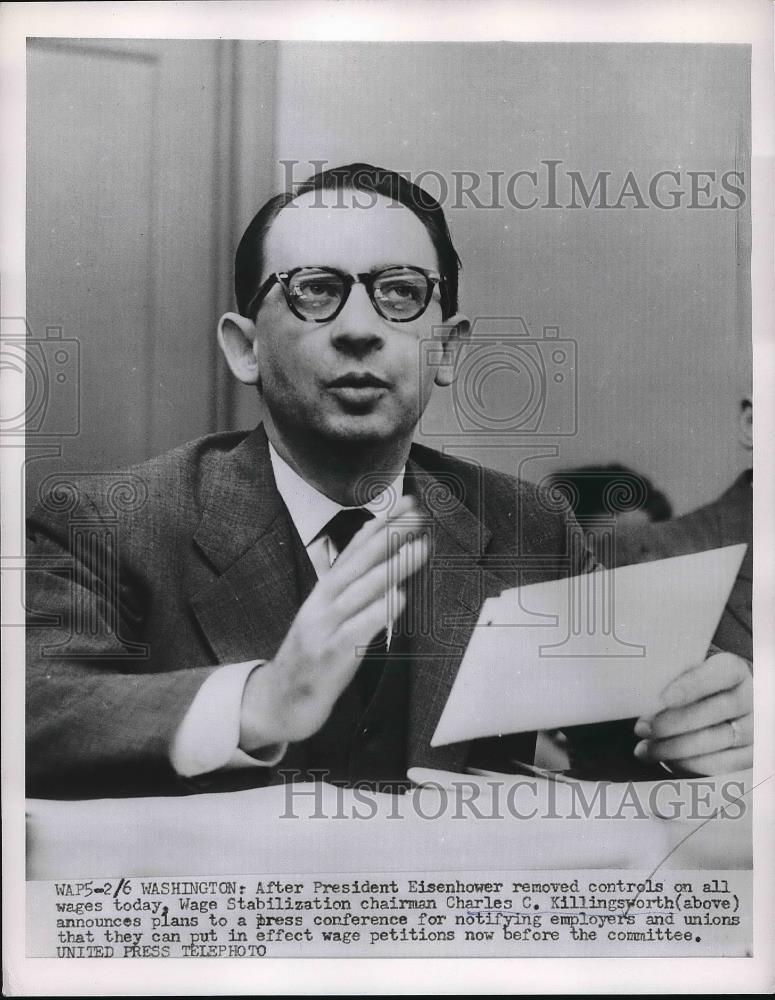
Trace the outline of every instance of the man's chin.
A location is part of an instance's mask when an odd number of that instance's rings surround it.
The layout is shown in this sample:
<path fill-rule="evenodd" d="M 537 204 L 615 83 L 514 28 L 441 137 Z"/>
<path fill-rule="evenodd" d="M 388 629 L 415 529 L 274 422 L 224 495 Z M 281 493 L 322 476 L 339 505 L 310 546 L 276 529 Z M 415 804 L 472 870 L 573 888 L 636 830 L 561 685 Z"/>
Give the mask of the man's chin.
<path fill-rule="evenodd" d="M 322 421 L 317 429 L 317 433 L 329 440 L 345 446 L 349 444 L 355 446 L 379 445 L 397 441 L 413 435 L 413 428 L 399 427 L 380 416 L 373 414 L 348 414 Z"/>

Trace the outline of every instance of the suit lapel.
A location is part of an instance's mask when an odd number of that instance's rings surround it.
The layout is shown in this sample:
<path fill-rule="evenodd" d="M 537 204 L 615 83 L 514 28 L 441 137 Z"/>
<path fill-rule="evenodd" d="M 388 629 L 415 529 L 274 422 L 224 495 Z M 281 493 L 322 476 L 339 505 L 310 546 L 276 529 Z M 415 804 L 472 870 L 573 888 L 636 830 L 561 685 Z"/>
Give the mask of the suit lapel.
<path fill-rule="evenodd" d="M 276 488 L 264 430 L 260 426 L 230 455 L 223 458 L 212 476 L 195 542 L 220 576 L 191 599 L 191 606 L 219 662 L 223 663 L 272 658 L 284 639 L 301 601 L 296 573 L 291 522 Z"/>
<path fill-rule="evenodd" d="M 411 460 L 407 467 L 407 491 L 414 494 L 426 523 L 431 524 L 431 555 L 425 568 L 414 577 L 410 601 L 417 610 L 409 642 L 410 690 L 408 765 L 455 771 L 464 769 L 469 744 L 460 744 L 431 748 L 430 741 L 448 697 L 483 602 L 486 598 L 500 594 L 506 583 L 479 563 L 491 537 L 488 528 L 459 500 L 455 500 L 456 484 L 426 471 Z"/>
<path fill-rule="evenodd" d="M 219 663 L 272 658 L 283 641 L 302 601 L 297 578 L 292 524 L 274 482 L 265 433 L 260 426 L 233 452 L 221 458 L 211 477 L 194 543 L 219 575 L 191 599 L 191 607 Z M 466 743 L 431 749 L 429 745 L 485 598 L 498 595 L 509 582 L 479 564 L 491 537 L 488 529 L 456 495 L 457 483 L 425 470 L 411 459 L 407 466 L 406 491 L 415 495 L 425 523 L 431 526 L 431 556 L 426 567 L 414 579 L 410 603 L 415 610 L 408 646 L 410 673 L 410 705 L 408 725 L 408 765 L 462 771 L 469 750 Z"/>

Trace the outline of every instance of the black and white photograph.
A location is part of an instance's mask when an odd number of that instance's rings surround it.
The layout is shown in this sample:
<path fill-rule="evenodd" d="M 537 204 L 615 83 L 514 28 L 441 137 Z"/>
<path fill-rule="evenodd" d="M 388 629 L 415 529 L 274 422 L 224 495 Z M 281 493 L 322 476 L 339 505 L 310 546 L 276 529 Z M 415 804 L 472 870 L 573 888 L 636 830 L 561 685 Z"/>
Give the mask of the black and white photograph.
<path fill-rule="evenodd" d="M 769 4 L 335 2 L 4 4 L 3 69 L 5 146 L 2 335 L 4 810 L 4 992 L 8 995 L 383 992 L 768 992 L 772 983 L 772 533 L 772 9 Z"/>

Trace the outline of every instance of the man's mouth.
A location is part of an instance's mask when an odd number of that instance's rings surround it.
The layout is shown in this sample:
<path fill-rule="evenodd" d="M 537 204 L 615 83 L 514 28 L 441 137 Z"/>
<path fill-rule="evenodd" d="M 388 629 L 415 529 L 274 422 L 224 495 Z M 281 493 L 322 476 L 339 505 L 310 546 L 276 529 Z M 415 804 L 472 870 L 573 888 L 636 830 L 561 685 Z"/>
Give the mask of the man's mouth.
<path fill-rule="evenodd" d="M 349 372 L 329 382 L 328 389 L 340 402 L 348 408 L 359 410 L 364 407 L 369 408 L 381 398 L 390 387 L 386 381 L 369 372 Z"/>
<path fill-rule="evenodd" d="M 331 381 L 328 386 L 331 388 L 345 388 L 362 389 L 371 388 L 384 389 L 389 388 L 389 384 L 372 373 L 363 373 L 351 372 Z"/>

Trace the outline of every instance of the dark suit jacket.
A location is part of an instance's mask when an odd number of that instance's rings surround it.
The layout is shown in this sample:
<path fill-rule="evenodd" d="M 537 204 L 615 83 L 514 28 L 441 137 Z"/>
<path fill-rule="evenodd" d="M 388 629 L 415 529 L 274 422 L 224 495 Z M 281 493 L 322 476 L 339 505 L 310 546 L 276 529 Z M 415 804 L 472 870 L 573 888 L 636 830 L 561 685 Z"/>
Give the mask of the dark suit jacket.
<path fill-rule="evenodd" d="M 707 550 L 739 543 L 748 544 L 747 551 L 712 643 L 722 650 L 735 653 L 748 660 L 752 660 L 752 502 L 751 471 L 742 474 L 725 493 L 712 503 L 672 521 L 651 523 L 622 533 L 616 538 L 616 563 L 621 566 Z"/>
<path fill-rule="evenodd" d="M 717 649 L 737 654 L 748 661 L 752 661 L 752 502 L 751 471 L 742 474 L 724 494 L 712 503 L 674 520 L 652 523 L 616 533 L 615 564 L 621 566 L 667 558 L 745 542 L 748 548 L 712 642 Z M 642 765 L 633 759 L 632 750 L 638 741 L 632 731 L 634 719 L 568 729 L 572 763 L 576 772 L 585 777 L 603 777 L 617 780 L 664 777 L 666 773 L 647 764 Z"/>
<path fill-rule="evenodd" d="M 202 782 L 180 780 L 169 764 L 170 741 L 202 683 L 219 665 L 274 656 L 299 608 L 300 597 L 290 555 L 294 529 L 274 483 L 265 433 L 261 427 L 251 433 L 221 434 L 200 439 L 122 473 L 58 477 L 29 517 L 27 601 L 30 617 L 27 663 L 27 773 L 29 794 L 62 798 L 134 794 L 171 794 L 218 788 L 226 776 L 215 775 Z M 433 525 L 431 555 L 422 587 L 428 596 L 422 620 L 412 639 L 407 758 L 409 765 L 462 770 L 472 749 L 467 743 L 432 749 L 429 744 L 483 601 L 508 587 L 585 571 L 590 563 L 574 520 L 526 483 L 419 446 L 412 447 L 406 477 L 423 513 Z"/>

